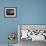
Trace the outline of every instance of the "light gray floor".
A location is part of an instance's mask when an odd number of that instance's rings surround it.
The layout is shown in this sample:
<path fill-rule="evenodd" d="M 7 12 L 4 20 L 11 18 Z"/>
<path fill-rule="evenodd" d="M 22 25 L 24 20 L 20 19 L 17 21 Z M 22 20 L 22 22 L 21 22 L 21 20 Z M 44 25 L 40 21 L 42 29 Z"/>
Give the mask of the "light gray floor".
<path fill-rule="evenodd" d="M 20 42 L 20 46 L 46 46 L 46 42 L 44 41 L 36 41 L 32 42 L 31 40 L 25 41 L 27 40 L 21 40 Z"/>
<path fill-rule="evenodd" d="M 27 40 L 21 40 L 19 44 L 20 45 L 16 44 L 13 46 L 46 46 L 46 42 L 42 41 L 38 41 L 32 42 L 31 40 L 25 41 Z M 0 46 L 8 46 L 8 44 L 0 44 Z"/>
<path fill-rule="evenodd" d="M 8 46 L 8 44 L 0 44 L 0 46 Z M 16 45 L 9 45 L 12 46 L 18 46 L 18 44 L 14 44 Z"/>

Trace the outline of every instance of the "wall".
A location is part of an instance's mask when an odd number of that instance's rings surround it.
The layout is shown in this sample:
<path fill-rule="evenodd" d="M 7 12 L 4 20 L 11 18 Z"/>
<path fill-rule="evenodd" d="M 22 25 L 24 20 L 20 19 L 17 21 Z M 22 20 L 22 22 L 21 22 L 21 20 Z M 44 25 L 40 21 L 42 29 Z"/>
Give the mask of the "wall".
<path fill-rule="evenodd" d="M 9 32 L 18 32 L 17 27 L 18 24 L 46 24 L 46 0 L 0 0 L 0 44 L 7 44 L 8 42 L 7 35 L 8 37 Z M 4 18 L 4 7 L 16 7 L 17 9 L 17 17 L 15 18 Z M 17 41 L 16 40 L 16 42 L 17 42 Z"/>
<path fill-rule="evenodd" d="M 24 6 L 20 9 L 22 10 L 21 13 L 22 11 L 21 15 L 22 13 L 21 18 L 21 24 L 46 24 L 46 0 L 24 0 L 26 1 L 23 0 L 23 5 L 21 6 Z"/>

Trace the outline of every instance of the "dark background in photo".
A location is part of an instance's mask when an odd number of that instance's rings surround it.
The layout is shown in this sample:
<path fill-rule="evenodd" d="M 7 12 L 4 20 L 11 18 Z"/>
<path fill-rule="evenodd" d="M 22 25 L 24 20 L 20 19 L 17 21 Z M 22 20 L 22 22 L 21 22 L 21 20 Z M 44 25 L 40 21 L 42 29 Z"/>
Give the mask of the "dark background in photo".
<path fill-rule="evenodd" d="M 6 9 L 6 15 L 14 15 L 14 9 Z"/>

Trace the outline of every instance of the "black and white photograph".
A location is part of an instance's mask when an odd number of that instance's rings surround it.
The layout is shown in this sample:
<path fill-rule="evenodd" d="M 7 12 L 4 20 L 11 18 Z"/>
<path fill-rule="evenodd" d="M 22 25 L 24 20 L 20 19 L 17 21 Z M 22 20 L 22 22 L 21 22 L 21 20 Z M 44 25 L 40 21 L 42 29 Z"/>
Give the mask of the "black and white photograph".
<path fill-rule="evenodd" d="M 33 25 L 29 24 L 21 24 L 19 25 L 18 26 L 18 31 L 20 32 L 17 32 L 21 35 L 18 35 L 20 44 L 20 46 L 31 46 L 33 43 L 33 46 L 34 46 L 35 43 L 37 46 L 38 42 L 40 44 L 41 42 L 41 44 L 46 41 L 46 25 L 37 25 L 31 24 Z"/>

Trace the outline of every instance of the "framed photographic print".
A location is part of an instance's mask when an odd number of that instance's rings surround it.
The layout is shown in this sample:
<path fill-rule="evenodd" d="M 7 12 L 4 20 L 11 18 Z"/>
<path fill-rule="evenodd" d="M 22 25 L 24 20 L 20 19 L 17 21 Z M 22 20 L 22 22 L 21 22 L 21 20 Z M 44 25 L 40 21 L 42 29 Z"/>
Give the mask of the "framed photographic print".
<path fill-rule="evenodd" d="M 4 10 L 4 16 L 7 17 L 16 17 L 16 7 L 5 7 Z"/>

